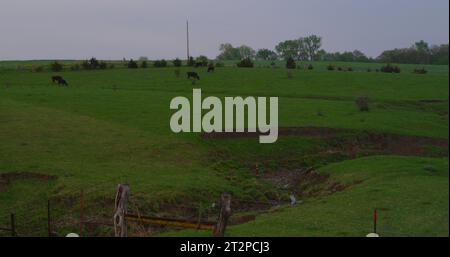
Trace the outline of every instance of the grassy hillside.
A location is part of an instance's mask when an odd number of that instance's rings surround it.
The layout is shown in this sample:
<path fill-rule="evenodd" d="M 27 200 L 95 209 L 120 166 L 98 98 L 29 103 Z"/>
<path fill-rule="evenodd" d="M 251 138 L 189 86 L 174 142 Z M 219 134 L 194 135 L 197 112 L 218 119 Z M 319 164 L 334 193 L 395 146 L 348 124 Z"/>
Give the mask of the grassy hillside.
<path fill-rule="evenodd" d="M 392 214 L 384 227 L 387 235 L 441 235 L 448 230 L 448 203 L 442 203 L 444 197 L 448 198 L 448 160 L 448 133 L 448 66 L 429 66 L 430 74 L 417 75 L 406 72 L 399 74 L 367 73 L 361 64 L 351 64 L 362 69 L 354 72 L 330 72 L 317 66 L 313 71 L 295 70 L 292 79 L 288 79 L 284 69 L 258 68 L 250 69 L 218 68 L 214 74 L 209 74 L 203 69 L 198 69 L 201 79 L 195 86 L 183 76 L 175 77 L 174 68 L 116 69 L 97 71 L 68 71 L 59 73 L 70 83 L 68 88 L 57 87 L 50 82 L 51 72 L 32 73 L 28 71 L 0 70 L 0 174 L 23 173 L 28 174 L 0 182 L 0 225 L 6 221 L 11 210 L 27 217 L 28 209 L 42 208 L 42 213 L 33 217 L 45 218 L 46 198 L 66 199 L 60 204 L 68 212 L 76 212 L 78 205 L 67 200 L 81 188 L 93 189 L 97 192 L 91 203 L 104 210 L 114 196 L 115 184 L 126 182 L 131 185 L 133 196 L 139 196 L 139 203 L 145 206 L 168 202 L 199 203 L 208 204 L 225 191 L 231 192 L 235 199 L 266 201 L 273 200 L 286 201 L 289 193 L 271 180 L 270 175 L 279 172 L 290 173 L 299 169 L 311 167 L 321 172 L 333 173 L 331 177 L 335 181 L 363 180 L 362 183 L 331 195 L 305 197 L 304 205 L 263 215 L 253 222 L 231 227 L 230 235 L 360 235 L 365 233 L 373 207 L 389 209 Z M 313 137 L 305 135 L 281 136 L 275 145 L 262 145 L 254 138 L 204 140 L 199 134 L 175 134 L 170 131 L 169 120 L 172 113 L 169 109 L 170 99 L 179 95 L 191 97 L 193 87 L 201 88 L 204 95 L 227 96 L 279 96 L 280 127 L 323 127 L 345 129 L 329 137 Z M 419 146 L 416 154 L 433 158 L 390 157 L 385 154 L 405 154 L 405 149 L 374 147 L 370 137 L 383 133 L 437 138 L 447 142 L 447 146 L 433 145 L 427 141 Z M 369 96 L 370 112 L 360 112 L 353 101 L 357 96 Z M 433 190 L 433 193 L 417 195 L 414 190 Z M 398 198 L 397 188 L 404 190 L 405 198 Z M 365 156 L 381 154 L 385 156 L 349 160 Z M 432 222 L 437 216 L 446 229 Z M 334 211 L 340 212 L 339 221 L 333 221 Z M 423 167 L 429 163 L 433 166 L 431 173 Z M 343 226 L 350 216 L 356 222 Z M 74 221 L 66 221 L 61 227 L 73 225 Z M 427 205 L 434 211 L 422 212 Z M 301 215 L 303 222 L 296 219 L 296 215 Z M 405 219 L 407 212 L 415 214 Z M 182 75 L 189 68 L 181 68 Z M 98 197 L 108 198 L 101 202 Z M 278 224 L 276 228 L 267 223 Z M 412 174 L 404 176 L 410 169 Z M 415 201 L 405 201 L 417 197 Z"/>

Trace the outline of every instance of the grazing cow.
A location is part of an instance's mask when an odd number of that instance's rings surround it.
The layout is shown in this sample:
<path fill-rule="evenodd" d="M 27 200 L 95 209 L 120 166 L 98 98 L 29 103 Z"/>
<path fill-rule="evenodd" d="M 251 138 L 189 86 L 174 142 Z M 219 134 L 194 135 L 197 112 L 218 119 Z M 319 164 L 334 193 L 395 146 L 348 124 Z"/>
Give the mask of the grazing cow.
<path fill-rule="evenodd" d="M 215 71 L 215 67 L 213 66 L 208 66 L 207 72 L 209 73 L 210 72 L 214 72 Z"/>
<path fill-rule="evenodd" d="M 63 79 L 61 76 L 52 76 L 51 78 L 53 83 L 58 82 Z"/>
<path fill-rule="evenodd" d="M 63 86 L 68 86 L 68 84 L 65 80 L 61 78 L 58 82 L 58 85 Z"/>
<path fill-rule="evenodd" d="M 188 79 L 192 78 L 195 79 L 200 80 L 200 79 L 199 75 L 195 72 L 187 72 L 187 77 Z"/>

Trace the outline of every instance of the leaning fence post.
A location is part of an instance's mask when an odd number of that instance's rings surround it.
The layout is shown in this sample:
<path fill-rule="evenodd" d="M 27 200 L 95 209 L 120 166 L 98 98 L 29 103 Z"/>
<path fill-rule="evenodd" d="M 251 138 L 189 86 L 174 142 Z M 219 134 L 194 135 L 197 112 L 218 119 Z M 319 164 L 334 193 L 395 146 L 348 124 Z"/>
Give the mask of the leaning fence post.
<path fill-rule="evenodd" d="M 127 212 L 127 203 L 128 199 L 129 187 L 127 184 L 119 184 L 117 187 L 117 191 L 115 201 L 114 221 L 115 235 L 117 237 L 127 237 L 127 228 L 126 223 L 125 216 Z"/>
<path fill-rule="evenodd" d="M 223 193 L 221 196 L 220 203 L 220 211 L 217 223 L 214 228 L 213 235 L 216 237 L 223 237 L 224 235 L 228 220 L 231 215 L 231 195 L 227 193 Z"/>
<path fill-rule="evenodd" d="M 16 232 L 15 223 L 15 214 L 13 213 L 10 214 L 11 231 L 11 236 L 13 237 L 17 236 Z"/>

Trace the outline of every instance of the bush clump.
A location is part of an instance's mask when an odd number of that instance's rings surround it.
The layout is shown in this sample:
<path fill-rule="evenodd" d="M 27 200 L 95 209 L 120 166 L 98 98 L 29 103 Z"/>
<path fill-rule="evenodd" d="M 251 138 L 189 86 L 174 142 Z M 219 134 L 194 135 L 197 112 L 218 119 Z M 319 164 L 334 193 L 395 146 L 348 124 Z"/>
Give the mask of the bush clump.
<path fill-rule="evenodd" d="M 81 67 L 80 66 L 78 63 L 76 63 L 71 66 L 70 67 L 71 72 L 72 71 L 76 71 L 80 70 Z"/>
<path fill-rule="evenodd" d="M 330 64 L 330 65 L 327 66 L 327 70 L 330 71 L 334 71 L 335 70 L 335 66 Z"/>
<path fill-rule="evenodd" d="M 32 68 L 32 72 L 42 72 L 44 69 L 45 68 L 41 65 L 33 65 Z"/>
<path fill-rule="evenodd" d="M 81 63 L 81 67 L 86 70 L 104 69 L 108 66 L 107 65 L 106 62 L 100 61 L 99 61 L 95 58 L 93 56 L 90 60 L 86 60 Z"/>
<path fill-rule="evenodd" d="M 56 61 L 52 63 L 51 62 L 50 67 L 51 71 L 55 72 L 59 72 L 63 70 L 63 65 Z"/>
<path fill-rule="evenodd" d="M 199 67 L 205 67 L 207 66 L 209 61 L 207 57 L 203 55 L 201 55 L 196 58 L 196 66 Z"/>
<path fill-rule="evenodd" d="M 161 67 L 166 67 L 167 65 L 167 61 L 164 59 L 160 60 L 156 60 L 154 63 L 154 67 L 160 68 Z"/>
<path fill-rule="evenodd" d="M 369 111 L 369 100 L 367 96 L 361 96 L 356 98 L 355 102 L 358 107 L 359 110 L 363 112 L 365 112 Z"/>
<path fill-rule="evenodd" d="M 353 70 L 353 68 L 351 67 L 349 67 L 348 66 L 347 71 L 352 72 Z"/>
<path fill-rule="evenodd" d="M 312 64 L 309 64 L 307 67 L 308 70 L 313 70 L 314 68 Z"/>
<path fill-rule="evenodd" d="M 140 67 L 143 68 L 147 68 L 148 66 L 146 59 L 145 61 L 144 59 L 141 63 Z"/>
<path fill-rule="evenodd" d="M 424 68 L 420 68 L 422 69 L 415 68 L 417 69 L 414 69 L 413 73 L 416 74 L 426 74 L 427 72 L 428 71 Z"/>
<path fill-rule="evenodd" d="M 291 57 L 289 57 L 286 62 L 286 68 L 289 69 L 294 69 L 296 68 L 296 64 L 295 60 Z"/>
<path fill-rule="evenodd" d="M 108 68 L 108 64 L 104 61 L 100 61 L 98 67 L 100 69 L 107 69 Z"/>
<path fill-rule="evenodd" d="M 127 64 L 127 68 L 134 69 L 138 68 L 138 63 L 132 59 L 130 59 L 130 60 Z"/>
<path fill-rule="evenodd" d="M 253 68 L 254 66 L 253 62 L 252 61 L 250 58 L 245 58 L 243 59 L 239 62 L 237 63 L 237 67 L 249 68 Z"/>
<path fill-rule="evenodd" d="M 392 64 L 388 64 L 380 68 L 380 71 L 386 73 L 400 73 L 401 71 L 399 67 L 398 66 L 390 65 Z"/>
<path fill-rule="evenodd" d="M 177 67 L 181 67 L 182 65 L 182 61 L 178 58 L 177 58 L 172 61 L 174 66 Z"/>

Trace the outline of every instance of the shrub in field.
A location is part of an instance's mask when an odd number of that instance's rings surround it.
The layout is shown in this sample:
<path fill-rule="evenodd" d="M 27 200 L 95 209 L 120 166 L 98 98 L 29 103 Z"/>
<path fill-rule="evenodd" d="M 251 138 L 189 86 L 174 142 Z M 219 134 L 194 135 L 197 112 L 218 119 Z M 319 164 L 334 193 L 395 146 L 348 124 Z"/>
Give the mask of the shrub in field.
<path fill-rule="evenodd" d="M 377 69 L 376 68 L 376 72 L 379 72 L 381 70 Z"/>
<path fill-rule="evenodd" d="M 89 61 L 90 70 L 91 69 L 97 69 L 99 66 L 99 62 L 96 58 L 92 57 Z"/>
<path fill-rule="evenodd" d="M 274 68 L 276 67 L 276 63 L 272 61 L 270 65 L 273 69 Z"/>
<path fill-rule="evenodd" d="M 243 59 L 239 62 L 237 63 L 237 67 L 253 68 L 254 66 L 254 65 L 251 59 L 249 58 L 245 58 Z"/>
<path fill-rule="evenodd" d="M 50 67 L 51 71 L 56 72 L 62 71 L 63 69 L 63 65 L 56 61 L 52 63 L 51 62 Z"/>
<path fill-rule="evenodd" d="M 162 67 L 166 67 L 167 65 L 167 61 L 163 59 L 161 60 L 156 60 L 154 63 L 154 67 L 158 67 L 156 68 Z"/>
<path fill-rule="evenodd" d="M 330 64 L 330 65 L 327 66 L 327 70 L 332 71 L 336 70 L 335 69 L 335 66 Z"/>
<path fill-rule="evenodd" d="M 32 72 L 42 72 L 44 69 L 45 68 L 41 65 L 33 65 L 32 68 Z"/>
<path fill-rule="evenodd" d="M 349 67 L 348 66 L 347 71 L 352 72 L 353 70 L 353 68 L 351 67 Z"/>
<path fill-rule="evenodd" d="M 206 67 L 207 66 L 209 61 L 207 57 L 203 55 L 201 55 L 197 57 L 196 60 L 196 64 L 198 64 L 198 66 Z"/>
<path fill-rule="evenodd" d="M 342 67 L 338 67 L 337 69 L 338 71 L 342 71 L 343 70 Z"/>
<path fill-rule="evenodd" d="M 100 69 L 107 69 L 108 67 L 107 63 L 104 61 L 100 61 L 98 67 Z"/>
<path fill-rule="evenodd" d="M 177 67 L 181 67 L 182 65 L 182 61 L 179 59 L 177 58 L 172 61 L 174 66 Z"/>
<path fill-rule="evenodd" d="M 309 70 L 313 70 L 314 68 L 312 64 L 309 64 L 307 68 Z"/>
<path fill-rule="evenodd" d="M 76 71 L 80 70 L 80 65 L 77 63 L 73 64 L 70 68 L 70 70 L 75 71 Z"/>
<path fill-rule="evenodd" d="M 127 67 L 133 69 L 138 68 L 138 66 L 137 62 L 132 59 L 130 59 L 129 63 L 128 61 Z"/>
<path fill-rule="evenodd" d="M 369 100 L 367 96 L 361 96 L 356 98 L 355 102 L 358 107 L 359 110 L 363 112 L 369 111 Z"/>
<path fill-rule="evenodd" d="M 81 68 L 85 69 L 86 70 L 92 70 L 104 68 L 108 67 L 104 65 L 107 63 L 101 64 L 103 63 L 99 61 L 95 58 L 93 56 L 90 60 L 86 60 L 81 63 Z"/>
<path fill-rule="evenodd" d="M 417 69 L 414 69 L 413 73 L 418 74 L 426 74 L 427 72 L 428 71 L 424 68 L 420 68 L 422 69 L 415 68 Z"/>
<path fill-rule="evenodd" d="M 400 73 L 401 71 L 399 67 L 398 66 L 390 65 L 392 64 L 388 64 L 386 65 L 381 67 L 380 70 L 381 72 L 388 73 Z"/>
<path fill-rule="evenodd" d="M 371 72 L 373 71 L 369 68 L 368 67 L 367 72 Z"/>
<path fill-rule="evenodd" d="M 108 68 L 111 69 L 115 68 L 115 65 L 112 63 L 108 65 Z"/>
<path fill-rule="evenodd" d="M 81 63 L 81 67 L 86 70 L 90 69 L 90 66 L 88 61 L 86 60 Z"/>
<path fill-rule="evenodd" d="M 291 57 L 289 57 L 286 62 L 286 68 L 289 69 L 294 69 L 296 68 L 296 64 L 295 60 Z"/>
<path fill-rule="evenodd" d="M 141 63 L 140 67 L 143 68 L 147 68 L 148 66 L 146 59 L 145 61 L 144 59 Z"/>

